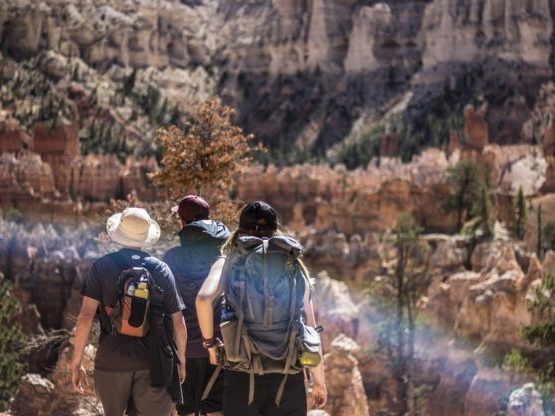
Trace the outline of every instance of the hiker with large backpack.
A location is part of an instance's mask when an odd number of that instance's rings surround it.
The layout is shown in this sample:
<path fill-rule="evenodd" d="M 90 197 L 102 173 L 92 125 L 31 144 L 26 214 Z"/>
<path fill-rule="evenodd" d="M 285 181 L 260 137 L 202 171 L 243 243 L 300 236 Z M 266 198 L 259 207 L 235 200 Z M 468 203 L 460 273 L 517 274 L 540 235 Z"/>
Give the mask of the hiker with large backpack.
<path fill-rule="evenodd" d="M 182 223 L 182 227 L 179 233 L 180 245 L 169 250 L 163 258 L 173 272 L 179 292 L 187 307 L 185 318 L 187 329 L 187 377 L 183 386 L 184 405 L 177 406 L 178 415 L 221 415 L 223 399 L 223 373 L 218 376 L 206 398 L 201 401 L 203 392 L 217 367 L 209 363 L 208 352 L 204 349 L 196 312 L 195 303 L 196 297 L 212 266 L 219 256 L 221 248 L 229 236 L 229 229 L 221 222 L 210 219 L 210 205 L 202 198 L 195 195 L 187 195 L 172 210 L 178 214 Z M 215 313 L 214 325 L 219 325 L 219 313 Z"/>
<path fill-rule="evenodd" d="M 277 212 L 265 202 L 256 201 L 243 208 L 240 215 L 238 228 L 230 237 L 223 248 L 223 256 L 216 261 L 197 297 L 196 305 L 204 345 L 208 350 L 211 361 L 226 369 L 224 379 L 224 416 L 288 415 L 293 416 L 306 415 L 307 410 L 304 371 L 309 368 L 313 383 L 312 394 L 316 408 L 324 406 L 327 398 L 320 340 L 311 301 L 311 283 L 306 269 L 299 258 L 303 249 L 295 239 L 279 234 Z M 221 314 L 222 341 L 215 337 L 213 321 L 213 304 L 223 292 L 224 303 Z"/>
<path fill-rule="evenodd" d="M 73 386 L 77 392 L 84 393 L 87 382 L 87 376 L 81 363 L 95 317 L 99 316 L 101 323 L 101 333 L 95 359 L 94 378 L 95 390 L 103 406 L 106 416 L 122 416 L 130 406 L 135 416 L 170 416 L 172 407 L 172 398 L 168 388 L 178 374 L 177 387 L 185 380 L 185 353 L 187 333 L 182 312 L 184 305 L 178 293 L 172 273 L 166 264 L 147 253 L 144 248 L 152 246 L 160 237 L 160 227 L 143 208 L 129 208 L 110 217 L 107 222 L 107 232 L 112 241 L 124 247 L 118 251 L 96 259 L 89 271 L 82 289 L 83 301 L 76 325 L 74 348 L 71 366 Z"/>

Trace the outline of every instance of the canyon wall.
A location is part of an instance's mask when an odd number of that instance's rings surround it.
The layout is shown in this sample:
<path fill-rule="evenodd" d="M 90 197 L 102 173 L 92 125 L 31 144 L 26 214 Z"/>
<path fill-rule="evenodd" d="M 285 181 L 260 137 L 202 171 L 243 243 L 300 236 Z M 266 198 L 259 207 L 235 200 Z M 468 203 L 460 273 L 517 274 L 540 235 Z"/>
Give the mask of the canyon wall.
<path fill-rule="evenodd" d="M 60 81 L 81 85 L 88 94 L 94 90 L 100 98 L 108 85 L 121 88 L 131 69 L 135 67 L 137 80 L 156 87 L 171 102 L 188 110 L 194 102 L 216 93 L 238 110 L 238 121 L 248 131 L 267 143 L 282 147 L 293 144 L 322 153 L 356 131 L 368 131 L 381 120 L 387 125 L 395 114 L 406 113 L 406 120 L 419 128 L 428 128 L 417 120 L 423 114 L 436 111 L 445 98 L 470 102 L 482 101 L 488 104 L 486 114 L 493 143 L 514 143 L 532 140 L 532 133 L 524 125 L 534 117 L 533 111 L 543 88 L 553 73 L 553 6 L 549 0 L 522 2 L 518 0 L 430 0 L 366 2 L 361 0 L 199 1 L 192 2 L 143 0 L 106 2 L 101 0 L 31 1 L 9 0 L 0 6 L 0 42 L 6 58 L 21 62 L 47 56 L 35 69 L 61 87 Z M 64 67 L 66 57 L 71 57 L 70 75 Z M 449 111 L 436 114 L 440 119 L 452 116 Z"/>

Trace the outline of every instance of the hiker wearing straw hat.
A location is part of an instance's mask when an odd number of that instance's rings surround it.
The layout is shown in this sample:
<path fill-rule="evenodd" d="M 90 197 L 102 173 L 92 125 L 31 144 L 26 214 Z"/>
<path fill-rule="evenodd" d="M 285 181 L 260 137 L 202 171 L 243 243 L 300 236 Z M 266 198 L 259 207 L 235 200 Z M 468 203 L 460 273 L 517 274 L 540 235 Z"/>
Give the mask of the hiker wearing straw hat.
<path fill-rule="evenodd" d="M 184 405 L 177 406 L 178 415 L 200 414 L 216 416 L 222 415 L 223 399 L 223 374 L 216 380 L 209 394 L 205 399 L 201 400 L 204 391 L 215 370 L 216 366 L 210 364 L 207 351 L 203 346 L 203 342 L 197 318 L 195 304 L 196 297 L 213 264 L 220 255 L 220 249 L 230 235 L 229 230 L 222 222 L 210 219 L 210 207 L 207 201 L 196 195 L 188 195 L 180 200 L 179 204 L 172 209 L 180 218 L 182 227 L 178 234 L 180 239 L 180 245 L 169 250 L 163 258 L 174 274 L 179 292 L 187 307 L 188 312 L 185 317 L 188 332 L 187 345 L 187 378 L 183 386 Z M 219 313 L 215 313 L 215 326 L 219 325 Z"/>
<path fill-rule="evenodd" d="M 118 251 L 104 256 L 95 261 L 89 271 L 82 288 L 83 301 L 76 325 L 74 351 L 72 361 L 72 382 L 76 391 L 83 393 L 87 384 L 86 373 L 81 364 L 83 353 L 88 341 L 94 319 L 98 311 L 103 323 L 95 360 L 94 379 L 96 393 L 102 403 L 106 416 L 122 416 L 131 401 L 136 416 L 155 416 L 171 414 L 172 400 L 167 387 L 152 387 L 154 375 L 150 370 L 149 352 L 153 351 L 152 340 L 146 335 L 149 321 L 156 310 L 162 310 L 170 317 L 179 363 L 177 367 L 181 384 L 185 378 L 185 363 L 186 329 L 182 311 L 185 307 L 178 293 L 172 272 L 164 262 L 148 254 L 146 250 L 157 242 L 160 236 L 160 227 L 149 215 L 146 210 L 139 208 L 129 208 L 108 218 L 106 227 L 109 237 L 122 248 Z M 141 276 L 138 284 L 130 279 L 126 280 L 125 294 L 122 294 L 121 279 L 131 270 Z M 141 313 L 144 313 L 144 320 L 135 325 L 137 314 L 132 310 L 142 305 Z M 122 314 L 131 311 L 127 320 L 115 314 L 119 307 Z M 145 329 L 134 334 L 123 329 L 138 330 Z M 154 333 L 154 326 L 151 321 L 150 332 Z"/>

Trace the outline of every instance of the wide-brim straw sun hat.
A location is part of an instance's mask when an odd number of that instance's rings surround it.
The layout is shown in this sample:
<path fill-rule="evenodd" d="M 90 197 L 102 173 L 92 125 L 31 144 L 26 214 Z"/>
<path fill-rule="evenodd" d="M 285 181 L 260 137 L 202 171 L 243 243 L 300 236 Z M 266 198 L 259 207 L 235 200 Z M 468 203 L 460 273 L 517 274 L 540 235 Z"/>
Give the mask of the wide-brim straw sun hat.
<path fill-rule="evenodd" d="M 109 237 L 116 243 L 128 247 L 138 248 L 151 247 L 159 240 L 161 232 L 159 224 L 151 218 L 147 211 L 141 208 L 136 208 L 126 208 L 123 212 L 112 215 L 107 221 L 106 227 Z"/>

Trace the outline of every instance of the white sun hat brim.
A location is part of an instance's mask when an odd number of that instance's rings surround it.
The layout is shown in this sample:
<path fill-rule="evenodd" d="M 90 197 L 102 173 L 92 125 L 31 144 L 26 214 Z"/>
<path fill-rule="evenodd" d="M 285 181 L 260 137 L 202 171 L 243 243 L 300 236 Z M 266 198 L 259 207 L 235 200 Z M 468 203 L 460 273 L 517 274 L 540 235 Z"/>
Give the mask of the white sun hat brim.
<path fill-rule="evenodd" d="M 159 239 L 161 235 L 161 230 L 159 224 L 150 217 L 150 226 L 144 237 L 134 236 L 124 233 L 120 226 L 121 222 L 122 213 L 113 214 L 107 221 L 106 228 L 108 236 L 116 243 L 128 247 L 141 248 L 152 247 Z"/>

